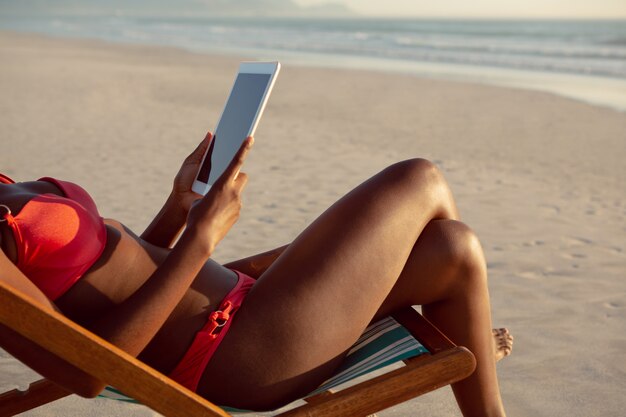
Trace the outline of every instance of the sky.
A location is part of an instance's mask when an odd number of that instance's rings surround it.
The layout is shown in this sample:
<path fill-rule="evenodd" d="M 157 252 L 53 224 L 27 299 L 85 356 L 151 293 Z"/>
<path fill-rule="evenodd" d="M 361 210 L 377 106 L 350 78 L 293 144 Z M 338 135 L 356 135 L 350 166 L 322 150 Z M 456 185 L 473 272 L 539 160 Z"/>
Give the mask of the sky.
<path fill-rule="evenodd" d="M 332 0 L 335 3 L 343 3 L 359 14 L 381 16 L 455 17 L 522 18 L 526 17 L 539 18 L 561 17 L 566 18 L 626 18 L 626 0 L 435 0 Z M 293 0 L 299 5 L 311 5 L 327 3 L 331 0 Z"/>

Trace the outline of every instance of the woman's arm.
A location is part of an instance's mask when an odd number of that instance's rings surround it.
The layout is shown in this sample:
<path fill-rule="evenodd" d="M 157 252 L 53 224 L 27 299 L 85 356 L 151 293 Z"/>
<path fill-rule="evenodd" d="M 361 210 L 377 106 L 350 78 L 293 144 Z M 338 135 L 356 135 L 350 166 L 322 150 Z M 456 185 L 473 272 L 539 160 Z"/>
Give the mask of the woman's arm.
<path fill-rule="evenodd" d="M 90 375 L 75 367 L 61 358 L 42 348 L 38 345 L 9 328 L 0 324 L 0 346 L 23 363 L 40 374 L 66 389 L 84 397 L 94 397 L 102 391 L 104 384 Z M 0 281 L 20 291 L 46 307 L 58 311 L 54 304 L 9 260 L 2 250 L 0 250 Z"/>
<path fill-rule="evenodd" d="M 89 327 L 92 331 L 133 356 L 137 356 L 155 335 L 178 304 L 215 247 L 231 228 L 238 218 L 241 206 L 241 193 L 247 181 L 247 176 L 239 171 L 252 142 L 251 137 L 243 145 L 225 172 L 207 195 L 196 202 L 189 212 L 188 227 L 173 250 L 145 284 L 111 312 Z M 24 363 L 51 380 L 69 390 L 83 396 L 90 397 L 97 395 L 104 386 L 101 382 L 41 348 L 4 326 L 0 326 L 0 345 Z M 52 309 L 57 309 L 13 264 L 1 250 L 0 267 L 0 279 Z"/>
<path fill-rule="evenodd" d="M 184 161 L 179 171 L 174 180 L 172 191 L 161 209 L 150 224 L 142 234 L 141 238 L 148 242 L 160 247 L 171 247 L 176 240 L 186 223 L 187 215 L 193 202 L 203 196 L 192 191 L 191 187 L 195 179 L 200 164 L 212 137 L 210 131 L 198 146 Z"/>
<path fill-rule="evenodd" d="M 188 212 L 178 202 L 172 192 L 159 212 L 141 235 L 142 239 L 156 246 L 167 248 L 171 247 L 178 237 L 185 225 Z"/>
<path fill-rule="evenodd" d="M 247 175 L 239 171 L 252 142 L 252 138 L 248 138 L 242 145 L 237 154 L 224 173 L 214 185 L 206 196 L 198 200 L 189 211 L 188 226 L 175 246 L 164 261 L 140 288 L 111 312 L 89 327 L 92 331 L 135 357 L 143 350 L 165 322 L 182 298 L 218 243 L 226 234 L 239 217 L 241 206 L 241 194 L 247 181 Z"/>

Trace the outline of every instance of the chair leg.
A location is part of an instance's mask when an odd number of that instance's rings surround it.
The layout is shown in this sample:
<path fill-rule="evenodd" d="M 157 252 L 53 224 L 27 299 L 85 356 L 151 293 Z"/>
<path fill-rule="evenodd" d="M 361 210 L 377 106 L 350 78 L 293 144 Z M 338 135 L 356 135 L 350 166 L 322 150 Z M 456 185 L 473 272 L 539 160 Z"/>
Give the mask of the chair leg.
<path fill-rule="evenodd" d="M 0 394 L 0 417 L 6 417 L 15 415 L 32 409 L 70 395 L 71 393 L 46 379 L 43 379 L 30 384 L 27 390 L 23 391 L 16 389 Z"/>

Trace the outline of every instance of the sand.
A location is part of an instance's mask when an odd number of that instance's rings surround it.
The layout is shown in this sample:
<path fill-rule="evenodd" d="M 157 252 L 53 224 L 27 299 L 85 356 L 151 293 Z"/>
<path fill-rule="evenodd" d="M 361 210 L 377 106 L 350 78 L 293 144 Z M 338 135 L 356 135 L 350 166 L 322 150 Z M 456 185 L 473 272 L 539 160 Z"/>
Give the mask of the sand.
<path fill-rule="evenodd" d="M 626 269 L 625 236 L 626 114 L 546 93 L 372 72 L 284 66 L 256 135 L 256 144 L 244 168 L 250 177 L 241 218 L 214 256 L 224 262 L 289 242 L 325 208 L 352 187 L 394 161 L 421 156 L 436 162 L 445 174 L 457 198 L 463 220 L 473 227 L 483 242 L 489 267 L 494 325 L 509 327 L 515 336 L 515 353 L 498 365 L 504 402 L 511 416 L 598 416 L 621 414 L 626 404 Z M 77 182 L 91 192 L 104 216 L 116 218 L 140 233 L 163 202 L 181 161 L 217 121 L 240 59 L 232 57 L 201 55 L 170 48 L 111 44 L 96 41 L 64 40 L 4 32 L 0 34 L 0 170 L 20 181 L 49 175 Z M 28 416 L 142 416 L 155 414 L 146 408 L 72 397 L 32 412 Z M 450 390 L 446 388 L 379 414 L 383 416 L 460 416 Z M 37 377 L 3 352 L 0 358 L 0 391 L 31 381 Z"/>

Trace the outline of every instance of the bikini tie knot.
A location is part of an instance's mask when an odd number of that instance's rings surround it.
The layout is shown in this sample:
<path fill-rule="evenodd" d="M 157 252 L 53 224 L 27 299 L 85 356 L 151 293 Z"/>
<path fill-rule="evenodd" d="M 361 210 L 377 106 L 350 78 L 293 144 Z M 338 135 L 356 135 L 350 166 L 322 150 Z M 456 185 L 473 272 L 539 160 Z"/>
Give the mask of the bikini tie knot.
<path fill-rule="evenodd" d="M 3 204 L 0 204 L 0 222 L 3 222 L 8 221 L 11 216 L 11 209 L 7 206 Z"/>
<path fill-rule="evenodd" d="M 233 304 L 229 301 L 224 303 L 222 310 L 217 310 L 211 313 L 209 317 L 210 321 L 210 325 L 208 329 L 209 334 L 213 335 L 217 335 L 219 333 L 218 329 L 224 327 L 230 318 L 231 313 L 233 309 Z"/>

